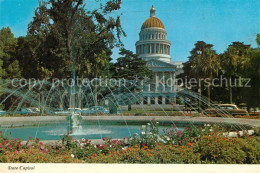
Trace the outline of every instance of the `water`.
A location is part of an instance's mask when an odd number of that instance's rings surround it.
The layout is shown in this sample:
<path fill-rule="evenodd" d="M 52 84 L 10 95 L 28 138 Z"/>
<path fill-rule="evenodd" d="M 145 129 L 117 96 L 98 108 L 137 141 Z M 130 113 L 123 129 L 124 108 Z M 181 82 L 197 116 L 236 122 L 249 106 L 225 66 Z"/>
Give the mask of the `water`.
<path fill-rule="evenodd" d="M 95 123 L 83 122 L 82 125 L 82 129 L 78 132 L 74 133 L 72 136 L 76 139 L 83 139 L 81 138 L 90 139 L 96 139 L 109 138 L 118 139 L 126 137 L 129 137 L 134 134 L 140 134 L 141 130 L 139 129 L 143 126 L 139 125 L 128 125 L 128 128 L 125 124 L 107 123 L 108 124 L 102 123 L 99 128 Z M 37 130 L 38 130 L 37 134 L 37 138 L 41 140 L 59 140 L 61 136 L 62 136 L 67 133 L 68 124 L 64 123 L 60 123 L 62 124 L 51 124 L 46 126 L 33 127 L 11 128 L 0 128 L 1 131 L 6 134 L 10 138 L 19 138 L 23 140 L 28 140 L 30 136 L 31 138 L 35 136 Z M 171 127 L 168 125 L 161 125 L 163 126 L 159 126 L 159 133 L 162 133 L 164 128 L 165 129 Z M 180 126 L 179 130 L 183 130 L 182 126 L 181 128 Z"/>
<path fill-rule="evenodd" d="M 144 96 L 142 90 L 132 91 L 130 85 L 131 81 L 126 81 L 128 85 L 116 86 L 105 85 L 107 80 L 100 79 L 101 85 L 93 87 L 89 81 L 87 85 L 74 87 L 73 89 L 69 86 L 64 85 L 54 86 L 49 81 L 45 81 L 41 84 L 40 82 L 33 86 L 21 86 L 13 89 L 11 80 L 5 83 L 6 84 L 0 86 L 3 100 L 0 100 L 0 105 L 4 105 L 4 109 L 10 117 L 17 114 L 22 114 L 21 108 L 36 107 L 40 109 L 40 113 L 36 114 L 39 116 L 52 115 L 52 111 L 58 108 L 62 108 L 66 111 L 70 111 L 71 116 L 65 124 L 58 122 L 50 126 L 40 126 L 42 122 L 38 122 L 38 127 L 30 127 L 9 129 L 1 128 L 6 134 L 10 132 L 13 138 L 17 137 L 25 140 L 31 137 L 37 137 L 43 140 L 55 140 L 60 139 L 60 136 L 71 131 L 75 138 L 100 139 L 104 137 L 119 138 L 128 137 L 133 134 L 141 132 L 139 130 L 142 124 L 136 125 L 130 124 L 125 120 L 120 124 L 115 125 L 111 124 L 104 124 L 97 118 L 97 122 L 94 124 L 83 124 L 86 122 L 81 122 L 81 114 L 76 113 L 75 110 L 79 108 L 89 108 L 93 106 L 101 106 L 110 110 L 110 113 L 123 112 L 123 106 L 134 105 L 134 104 L 138 105 L 142 112 L 146 113 L 146 106 L 141 103 Z M 211 103 L 208 103 L 207 98 L 191 91 L 185 89 L 170 94 L 176 96 L 181 100 L 183 105 L 185 104 L 188 110 L 201 110 L 202 104 L 206 108 L 214 108 L 223 117 L 228 118 L 232 118 L 228 113 L 216 107 Z M 163 109 L 162 105 L 158 104 L 154 104 L 161 109 L 160 112 L 166 116 L 169 116 L 168 112 Z M 246 128 L 238 122 L 234 125 L 237 130 L 245 130 Z M 150 96 L 153 101 L 156 98 L 150 93 L 146 93 L 146 97 Z M 166 101 L 170 102 L 171 98 L 165 97 Z M 157 93 L 158 96 L 163 97 L 163 93 Z M 124 120 L 124 115 L 120 114 L 117 116 L 121 116 Z M 181 116 L 186 116 L 181 110 L 177 110 L 184 114 Z M 170 125 L 175 125 L 175 122 L 171 122 Z M 152 111 L 156 112 L 155 108 L 153 107 Z M 112 114 L 106 113 L 106 117 Z M 37 88 L 41 86 L 40 90 Z M 115 108 L 118 111 L 114 111 Z"/>

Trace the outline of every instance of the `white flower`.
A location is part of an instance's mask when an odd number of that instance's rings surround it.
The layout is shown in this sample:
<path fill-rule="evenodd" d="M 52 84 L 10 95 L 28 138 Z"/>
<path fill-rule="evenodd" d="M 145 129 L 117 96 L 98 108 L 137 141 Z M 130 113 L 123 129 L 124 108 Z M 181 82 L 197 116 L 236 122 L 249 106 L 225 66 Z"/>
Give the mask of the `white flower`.
<path fill-rule="evenodd" d="M 146 133 L 143 131 L 140 133 L 144 135 Z"/>
<path fill-rule="evenodd" d="M 82 139 L 83 143 L 85 140 L 83 137 Z"/>
<path fill-rule="evenodd" d="M 127 148 L 128 147 L 123 147 L 122 150 L 126 150 Z"/>
<path fill-rule="evenodd" d="M 84 143 L 80 143 L 80 146 L 83 147 L 84 145 Z"/>
<path fill-rule="evenodd" d="M 146 128 L 146 125 L 142 125 L 142 128 Z"/>
<path fill-rule="evenodd" d="M 112 147 L 112 145 L 109 145 L 109 147 Z"/>
<path fill-rule="evenodd" d="M 156 124 L 159 124 L 159 122 L 156 122 Z"/>
<path fill-rule="evenodd" d="M 165 138 L 169 141 L 171 139 L 168 137 Z"/>
<path fill-rule="evenodd" d="M 174 144 L 174 141 L 172 141 L 172 144 Z"/>
<path fill-rule="evenodd" d="M 211 124 L 207 124 L 208 128 L 210 125 Z"/>
<path fill-rule="evenodd" d="M 74 158 L 74 154 L 71 154 L 71 157 Z"/>
<path fill-rule="evenodd" d="M 95 148 L 97 148 L 95 144 L 94 147 Z"/>
<path fill-rule="evenodd" d="M 149 126 L 152 124 L 148 123 L 146 124 Z"/>

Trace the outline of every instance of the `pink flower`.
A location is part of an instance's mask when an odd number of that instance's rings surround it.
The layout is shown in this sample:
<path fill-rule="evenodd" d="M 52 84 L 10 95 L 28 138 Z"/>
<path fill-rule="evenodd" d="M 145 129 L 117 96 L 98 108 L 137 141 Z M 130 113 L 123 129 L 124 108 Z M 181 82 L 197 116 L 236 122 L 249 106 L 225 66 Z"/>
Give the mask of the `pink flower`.
<path fill-rule="evenodd" d="M 173 125 L 173 128 L 177 128 L 177 126 L 175 125 Z"/>
<path fill-rule="evenodd" d="M 16 149 L 14 153 L 14 154 L 18 154 L 19 153 Z"/>
<path fill-rule="evenodd" d="M 21 148 L 21 143 L 20 142 L 18 143 L 17 144 L 18 149 L 20 146 Z"/>
<path fill-rule="evenodd" d="M 178 134 L 181 135 L 182 135 L 181 131 L 178 131 Z"/>
<path fill-rule="evenodd" d="M 62 146 L 62 149 L 65 149 L 65 146 Z"/>
<path fill-rule="evenodd" d="M 12 149 L 12 146 L 8 144 L 7 147 L 10 149 Z"/>
<path fill-rule="evenodd" d="M 32 145 L 28 145 L 28 146 L 31 150 L 33 147 Z"/>
<path fill-rule="evenodd" d="M 45 148 L 42 144 L 40 148 L 42 150 L 44 150 Z"/>

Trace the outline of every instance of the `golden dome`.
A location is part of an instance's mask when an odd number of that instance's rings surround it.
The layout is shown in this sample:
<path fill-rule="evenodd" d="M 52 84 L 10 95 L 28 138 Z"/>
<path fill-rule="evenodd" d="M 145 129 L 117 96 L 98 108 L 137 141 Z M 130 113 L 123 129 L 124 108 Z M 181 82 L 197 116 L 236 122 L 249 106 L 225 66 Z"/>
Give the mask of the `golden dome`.
<path fill-rule="evenodd" d="M 141 29 L 149 28 L 158 27 L 156 28 L 161 28 L 165 29 L 164 25 L 163 24 L 160 19 L 159 19 L 155 17 L 151 17 L 147 19 L 143 24 Z"/>
<path fill-rule="evenodd" d="M 155 9 L 153 5 L 152 8 L 150 10 L 150 18 L 147 19 L 143 24 L 141 29 L 149 28 L 158 27 L 156 28 L 161 28 L 165 29 L 164 25 L 163 24 L 160 19 L 156 18 L 155 15 Z"/>

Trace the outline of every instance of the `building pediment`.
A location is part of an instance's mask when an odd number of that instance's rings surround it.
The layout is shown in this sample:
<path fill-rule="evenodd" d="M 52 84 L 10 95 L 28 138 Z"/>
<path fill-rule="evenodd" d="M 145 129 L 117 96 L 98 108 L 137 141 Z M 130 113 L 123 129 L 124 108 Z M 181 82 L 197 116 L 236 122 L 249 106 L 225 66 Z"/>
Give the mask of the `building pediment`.
<path fill-rule="evenodd" d="M 146 64 L 148 68 L 149 67 L 162 67 L 171 68 L 175 67 L 175 65 L 165 62 L 158 60 L 149 60 L 149 62 L 148 60 Z"/>

